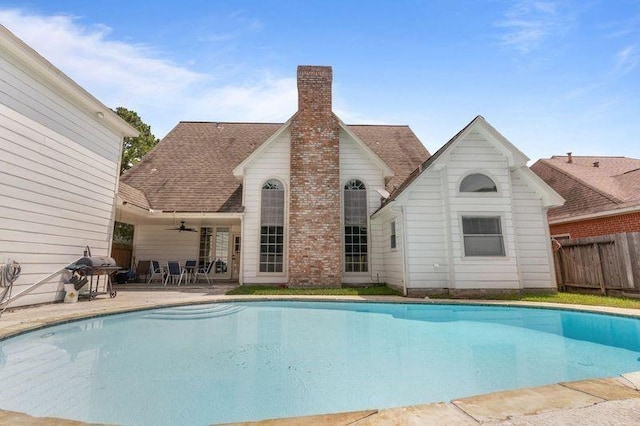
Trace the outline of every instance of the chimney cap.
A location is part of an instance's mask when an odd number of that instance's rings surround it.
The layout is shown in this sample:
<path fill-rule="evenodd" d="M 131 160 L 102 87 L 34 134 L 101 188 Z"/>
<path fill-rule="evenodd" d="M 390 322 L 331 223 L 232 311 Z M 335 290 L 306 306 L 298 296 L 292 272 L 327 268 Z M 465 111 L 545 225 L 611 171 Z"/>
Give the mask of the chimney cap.
<path fill-rule="evenodd" d="M 572 164 L 572 152 L 567 152 L 567 158 L 568 156 L 567 163 Z"/>

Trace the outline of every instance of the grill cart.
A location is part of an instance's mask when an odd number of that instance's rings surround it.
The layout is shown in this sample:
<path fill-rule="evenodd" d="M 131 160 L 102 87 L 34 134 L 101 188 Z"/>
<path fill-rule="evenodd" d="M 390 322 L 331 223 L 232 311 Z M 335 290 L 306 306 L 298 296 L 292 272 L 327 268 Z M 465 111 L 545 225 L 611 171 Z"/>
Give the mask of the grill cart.
<path fill-rule="evenodd" d="M 76 276 L 75 282 L 79 282 L 85 281 L 89 286 L 89 291 L 88 296 L 90 300 L 102 294 L 109 294 L 110 298 L 116 298 L 117 292 L 113 289 L 111 275 L 121 269 L 116 263 L 114 259 L 110 257 L 105 257 L 97 256 L 93 257 L 89 255 L 81 258 L 66 267 L 67 270 L 72 271 L 73 275 Z"/>

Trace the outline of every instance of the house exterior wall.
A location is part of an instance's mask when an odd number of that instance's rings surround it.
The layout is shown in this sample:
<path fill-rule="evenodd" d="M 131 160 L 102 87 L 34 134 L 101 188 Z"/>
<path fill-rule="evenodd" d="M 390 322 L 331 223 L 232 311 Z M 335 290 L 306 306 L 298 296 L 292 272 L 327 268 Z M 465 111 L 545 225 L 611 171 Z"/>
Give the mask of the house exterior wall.
<path fill-rule="evenodd" d="M 291 122 L 290 175 L 289 202 L 289 284 L 296 286 L 341 286 L 341 276 L 342 255 L 340 210 L 341 190 L 339 164 L 339 124 L 331 109 L 332 105 L 332 72 L 330 67 L 300 66 L 298 70 L 299 109 Z"/>
<path fill-rule="evenodd" d="M 546 211 L 538 194 L 531 188 L 518 169 L 510 171 L 507 154 L 482 132 L 472 129 L 424 171 L 411 186 L 394 201 L 395 205 L 375 215 L 373 220 L 383 226 L 395 217 L 398 243 L 405 238 L 407 289 L 409 295 L 417 295 L 445 293 L 462 295 L 490 291 L 518 291 L 529 288 L 551 290 L 555 287 L 552 275 L 549 240 L 546 225 Z M 462 216 L 487 216 L 500 218 L 505 252 L 505 256 L 485 257 L 465 256 L 462 223 Z M 497 192 L 461 193 L 458 189 L 463 178 L 472 173 L 482 173 L 496 182 Z M 385 260 L 385 280 L 394 285 L 400 282 L 401 254 Z M 387 248 L 386 236 L 382 236 L 385 257 L 394 255 L 393 251 Z M 398 220 L 399 212 L 403 212 L 405 220 Z"/>
<path fill-rule="evenodd" d="M 404 207 L 404 211 L 406 228 L 402 234 L 406 239 L 407 287 L 428 288 L 449 288 L 449 266 L 450 262 L 448 237 L 449 233 L 449 225 L 446 201 L 448 194 L 444 192 L 446 188 L 446 174 L 436 170 L 428 170 L 421 177 L 420 181 L 408 195 Z"/>
<path fill-rule="evenodd" d="M 0 182 L 0 209 L 3 225 L 0 235 L 0 261 L 15 260 L 21 264 L 22 274 L 15 284 L 12 294 L 16 295 L 82 256 L 85 246 L 90 246 L 93 255 L 109 256 L 122 138 L 99 123 L 98 119 L 66 100 L 64 96 L 47 87 L 38 77 L 29 74 L 27 69 L 19 66 L 8 57 L 0 55 Z M 58 275 L 28 295 L 17 300 L 12 306 L 50 302 L 64 297 L 62 277 Z"/>
<path fill-rule="evenodd" d="M 518 257 L 521 285 L 523 289 L 535 289 L 555 287 L 555 279 L 551 254 L 549 229 L 546 219 L 546 210 L 542 206 L 541 200 L 533 190 L 527 185 L 520 172 L 516 170 L 511 172 L 511 179 L 513 199 L 514 227 L 516 234 L 516 250 Z"/>
<path fill-rule="evenodd" d="M 447 165 L 447 186 L 450 208 L 450 221 L 453 267 L 452 280 L 456 289 L 519 289 L 518 264 L 517 266 L 510 176 L 506 157 L 499 151 L 480 133 L 472 132 L 462 139 L 452 152 Z M 461 219 L 463 215 L 500 216 L 506 256 L 493 258 L 481 258 L 465 257 L 464 253 L 462 227 Z M 482 173 L 492 178 L 498 188 L 498 193 L 459 193 L 459 186 L 462 178 L 472 172 Z"/>
<path fill-rule="evenodd" d="M 155 260 L 166 266 L 167 261 L 178 261 L 182 264 L 188 260 L 197 259 L 199 254 L 199 232 L 179 232 L 169 229 L 176 226 L 158 225 L 136 225 L 134 233 L 134 255 L 136 262 L 143 260 Z"/>
<path fill-rule="evenodd" d="M 287 222 L 288 203 L 290 187 L 289 159 L 290 155 L 290 132 L 285 130 L 262 154 L 251 166 L 246 168 L 243 180 L 243 196 L 244 214 L 242 240 L 243 278 L 243 284 L 278 284 L 288 282 L 288 267 L 287 256 L 289 249 L 287 242 L 287 237 L 290 231 Z M 283 273 L 259 273 L 259 265 L 260 230 L 261 210 L 261 190 L 264 183 L 270 179 L 278 179 L 285 185 L 285 257 Z"/>
<path fill-rule="evenodd" d="M 381 282 L 397 289 L 404 289 L 404 239 L 403 216 L 398 212 L 391 209 L 386 209 L 379 217 L 375 215 L 371 222 L 373 248 L 376 253 L 376 258 L 379 258 L 381 262 L 379 276 Z M 395 247 L 391 247 L 391 223 L 395 221 L 396 243 Z"/>
<path fill-rule="evenodd" d="M 634 212 L 632 213 L 602 217 L 591 219 L 550 225 L 550 234 L 553 236 L 568 235 L 572 238 L 580 238 L 617 233 L 634 232 L 640 232 L 640 212 Z"/>

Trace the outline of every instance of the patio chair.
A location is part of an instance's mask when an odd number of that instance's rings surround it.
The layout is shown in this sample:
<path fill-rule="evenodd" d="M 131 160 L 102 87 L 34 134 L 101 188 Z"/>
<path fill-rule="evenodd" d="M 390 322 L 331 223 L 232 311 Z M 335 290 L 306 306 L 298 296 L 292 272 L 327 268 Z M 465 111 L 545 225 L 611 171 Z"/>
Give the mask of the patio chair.
<path fill-rule="evenodd" d="M 147 260 L 143 260 L 145 261 L 138 261 L 138 263 L 136 267 L 136 280 L 139 281 L 145 282 L 149 276 L 151 264 L 151 261 Z M 142 278 L 144 275 L 144 281 Z"/>
<path fill-rule="evenodd" d="M 186 282 L 189 283 L 194 280 L 196 269 L 197 261 L 195 260 L 187 260 L 184 267 L 186 278 Z"/>
<path fill-rule="evenodd" d="M 195 275 L 194 280 L 196 283 L 200 281 L 199 280 L 200 276 L 204 276 L 206 279 L 208 284 L 211 285 L 211 281 L 210 280 L 209 275 L 214 264 L 214 262 L 209 262 L 209 263 L 200 267 L 197 271 Z"/>
<path fill-rule="evenodd" d="M 159 278 L 160 278 L 161 283 L 164 279 L 164 268 L 161 267 L 159 262 L 152 259 L 151 264 L 151 268 L 149 272 L 149 277 L 148 284 L 150 284 L 154 279 Z"/>
<path fill-rule="evenodd" d="M 179 287 L 186 271 L 180 266 L 179 262 L 175 261 L 168 261 L 168 274 L 165 280 L 164 285 L 165 287 L 170 279 L 171 279 L 173 283 L 174 277 L 178 278 L 177 284 Z"/>

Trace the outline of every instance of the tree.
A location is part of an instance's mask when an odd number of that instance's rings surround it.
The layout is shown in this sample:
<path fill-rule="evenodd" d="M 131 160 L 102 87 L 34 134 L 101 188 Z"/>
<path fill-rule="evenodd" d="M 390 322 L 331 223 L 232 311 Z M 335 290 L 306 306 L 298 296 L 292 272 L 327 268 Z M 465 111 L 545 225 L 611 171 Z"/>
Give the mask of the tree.
<path fill-rule="evenodd" d="M 123 107 L 117 107 L 114 112 L 128 123 L 139 131 L 140 135 L 133 138 L 125 137 L 123 143 L 120 174 L 139 162 L 143 155 L 153 148 L 159 141 L 151 132 L 151 128 L 148 124 L 144 123 L 140 117 L 136 112 Z M 123 223 L 116 221 L 114 225 L 113 240 L 115 243 L 132 244 L 134 228 L 131 224 Z"/>
<path fill-rule="evenodd" d="M 151 132 L 151 128 L 148 124 L 144 123 L 140 117 L 136 112 L 123 107 L 116 107 L 115 113 L 139 131 L 140 135 L 134 138 L 124 137 L 120 174 L 139 162 L 143 155 L 153 148 L 159 141 Z"/>

